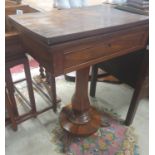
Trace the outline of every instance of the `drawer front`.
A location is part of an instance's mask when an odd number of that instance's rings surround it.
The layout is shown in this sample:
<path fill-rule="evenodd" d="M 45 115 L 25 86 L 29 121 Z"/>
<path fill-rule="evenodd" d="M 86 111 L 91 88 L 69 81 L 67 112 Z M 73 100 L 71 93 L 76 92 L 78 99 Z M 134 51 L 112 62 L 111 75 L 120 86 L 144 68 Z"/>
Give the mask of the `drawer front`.
<path fill-rule="evenodd" d="M 71 71 L 79 67 L 80 66 L 88 64 L 91 65 L 100 62 L 104 60 L 108 60 L 110 58 L 129 53 L 140 49 L 145 47 L 148 36 L 148 28 L 149 27 L 146 26 L 139 28 L 134 28 L 130 30 L 126 30 L 113 33 L 106 35 L 102 35 L 91 39 L 85 40 L 78 44 L 73 45 L 73 46 L 70 51 L 65 51 L 64 54 L 64 70 L 66 70 L 66 72 Z M 78 47 L 75 46 L 78 45 Z"/>

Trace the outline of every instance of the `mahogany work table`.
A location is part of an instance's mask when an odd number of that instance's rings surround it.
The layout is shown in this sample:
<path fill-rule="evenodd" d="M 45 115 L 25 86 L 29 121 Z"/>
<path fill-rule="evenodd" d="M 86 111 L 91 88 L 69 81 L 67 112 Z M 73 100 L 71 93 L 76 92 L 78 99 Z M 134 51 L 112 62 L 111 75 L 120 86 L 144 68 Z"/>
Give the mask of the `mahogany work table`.
<path fill-rule="evenodd" d="M 29 53 L 33 57 L 55 77 L 72 71 L 76 70 L 76 85 L 75 92 L 71 100 L 71 104 L 63 108 L 60 114 L 60 123 L 63 129 L 64 129 L 70 133 L 81 136 L 92 134 L 98 129 L 101 124 L 100 114 L 95 109 L 91 107 L 88 97 L 88 76 L 90 65 L 92 65 L 116 57 L 140 50 L 146 48 L 148 37 L 148 25 L 149 21 L 147 16 L 138 15 L 118 10 L 108 5 L 98 5 L 89 7 L 63 10 L 55 10 L 50 12 L 19 15 L 12 15 L 10 17 L 14 25 L 19 31 L 23 40 L 23 44 Z"/>

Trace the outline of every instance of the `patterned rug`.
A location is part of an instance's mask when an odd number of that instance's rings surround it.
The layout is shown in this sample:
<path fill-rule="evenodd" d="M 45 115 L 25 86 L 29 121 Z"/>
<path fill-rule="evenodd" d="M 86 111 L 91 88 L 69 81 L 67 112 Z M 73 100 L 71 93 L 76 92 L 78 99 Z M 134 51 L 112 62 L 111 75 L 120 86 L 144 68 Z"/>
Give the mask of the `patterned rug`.
<path fill-rule="evenodd" d="M 119 119 L 117 115 L 114 115 L 110 112 L 104 112 L 106 111 L 102 112 L 102 120 L 103 122 L 107 122 L 111 125 L 110 126 L 104 127 L 99 128 L 97 132 L 90 136 L 85 138 L 81 138 L 75 137 L 72 141 L 67 153 L 65 154 L 70 155 L 139 155 L 138 150 L 138 146 L 136 143 L 136 137 L 134 133 L 134 129 L 133 128 L 124 126 L 121 119 Z M 57 123 L 57 127 L 52 131 L 52 142 L 54 142 L 57 146 L 57 150 L 55 151 L 59 151 L 61 154 L 63 149 L 64 133 L 63 131 Z"/>

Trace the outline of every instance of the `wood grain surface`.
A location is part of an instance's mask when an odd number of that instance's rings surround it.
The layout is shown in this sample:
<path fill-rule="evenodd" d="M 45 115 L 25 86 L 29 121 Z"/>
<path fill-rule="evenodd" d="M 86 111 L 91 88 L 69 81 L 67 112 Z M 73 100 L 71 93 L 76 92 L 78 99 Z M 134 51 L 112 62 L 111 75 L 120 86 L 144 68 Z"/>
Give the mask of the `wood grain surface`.
<path fill-rule="evenodd" d="M 127 27 L 134 26 L 141 24 L 148 23 L 148 17 L 146 16 L 139 15 L 126 12 L 115 9 L 111 6 L 105 5 L 98 5 L 94 6 L 91 6 L 83 8 L 70 9 L 66 10 L 54 10 L 50 12 L 38 13 L 33 13 L 15 16 L 13 15 L 9 17 L 18 25 L 22 28 L 24 28 L 24 31 L 31 33 L 31 35 L 34 35 L 38 37 L 46 43 L 50 45 L 62 42 L 81 38 L 99 34 L 102 33 L 109 31 L 108 32 L 116 30 Z"/>

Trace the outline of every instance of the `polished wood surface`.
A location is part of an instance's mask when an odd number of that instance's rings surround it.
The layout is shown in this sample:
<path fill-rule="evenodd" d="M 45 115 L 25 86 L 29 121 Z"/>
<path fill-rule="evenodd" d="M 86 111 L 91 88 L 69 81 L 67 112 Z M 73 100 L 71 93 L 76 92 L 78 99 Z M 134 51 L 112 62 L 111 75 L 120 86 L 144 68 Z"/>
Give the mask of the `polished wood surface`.
<path fill-rule="evenodd" d="M 120 11 L 108 6 L 93 6 L 85 9 L 81 9 L 61 10 L 60 13 L 58 11 L 54 11 L 49 13 L 36 13 L 27 15 L 17 16 L 11 16 L 15 24 L 22 33 L 24 42 L 26 48 L 29 48 L 33 57 L 40 61 L 42 65 L 50 71 L 51 71 L 51 66 L 50 68 L 49 63 L 53 65 L 52 70 L 53 74 L 56 76 L 78 69 L 106 60 L 110 59 L 114 57 L 129 53 L 129 52 L 144 48 L 147 40 L 148 34 L 148 17 L 133 14 Z M 117 20 L 118 21 L 114 20 L 115 12 L 117 15 Z M 80 20 L 81 14 L 85 17 L 85 21 L 82 17 Z M 82 33 L 76 33 L 78 29 Z M 33 49 L 38 49 L 36 53 Z M 69 34 L 64 36 L 64 33 L 68 33 Z M 101 25 L 99 30 L 99 26 L 94 25 Z M 108 14 L 104 13 L 108 11 Z M 117 36 L 118 40 L 115 39 Z M 105 14 L 101 16 L 100 14 Z M 92 28 L 90 32 L 90 27 Z M 48 45 L 52 43 L 53 45 Z M 36 22 L 36 18 L 38 19 Z M 96 24 L 93 22 L 97 22 Z M 97 32 L 99 33 L 97 36 Z M 55 33 L 57 36 L 56 38 Z"/>
<path fill-rule="evenodd" d="M 10 16 L 10 18 L 21 34 L 24 46 L 34 58 L 54 76 L 58 76 L 65 73 L 77 70 L 76 88 L 72 100 L 71 111 L 75 117 L 71 117 L 66 114 L 67 107 L 64 107 L 60 115 L 60 123 L 64 129 L 74 134 L 73 128 L 80 124 L 87 125 L 93 120 L 92 112 L 88 112 L 91 108 L 89 104 L 87 88 L 88 82 L 88 67 L 99 62 L 100 62 L 145 48 L 148 37 L 148 17 L 133 14 L 117 10 L 107 5 L 101 5 L 99 6 L 95 6 L 83 8 L 48 12 L 49 13 L 39 13 L 17 16 Z M 79 129 L 77 135 L 87 135 L 92 129 L 88 128 L 85 130 Z M 72 126 L 66 129 L 66 124 L 70 125 Z M 66 117 L 65 124 L 64 121 L 62 116 Z M 100 117 L 98 117 L 98 122 L 100 122 Z"/>
<path fill-rule="evenodd" d="M 97 112 L 95 108 L 91 107 L 89 109 L 89 111 L 88 111 L 91 117 L 91 119 L 86 123 L 81 124 L 76 122 L 76 124 L 74 119 L 70 119 L 71 116 L 72 118 L 72 107 L 73 106 L 69 105 L 65 107 L 64 107 L 61 112 L 60 115 L 60 123 L 61 127 L 73 135 L 77 136 L 81 135 L 79 136 L 88 136 L 97 131 L 101 125 L 101 117 L 99 113 Z M 82 116 L 81 119 L 83 119 Z"/>
<path fill-rule="evenodd" d="M 76 74 L 76 82 L 75 91 L 71 101 L 71 105 L 68 106 L 64 108 L 63 109 L 60 114 L 60 118 L 61 126 L 66 130 L 69 132 L 70 132 L 75 135 L 79 135 L 83 136 L 85 135 L 89 135 L 97 131 L 101 124 L 101 120 L 100 115 L 94 108 L 90 108 L 90 103 L 88 97 L 88 88 L 89 70 L 90 68 L 88 67 L 77 71 Z"/>
<path fill-rule="evenodd" d="M 133 14 L 115 9 L 113 7 L 105 5 L 100 5 L 96 6 L 93 6 L 89 7 L 72 9 L 62 10 L 56 10 L 49 12 L 43 13 L 27 14 L 20 16 L 11 16 L 12 19 L 17 23 L 21 25 L 24 29 L 28 34 L 28 32 L 34 35 L 39 39 L 50 45 L 53 44 L 67 41 L 86 37 L 103 33 L 108 32 L 119 30 L 122 28 L 128 28 L 126 27 L 136 26 L 140 24 L 148 24 L 148 17 L 140 15 Z"/>
<path fill-rule="evenodd" d="M 6 7 L 10 7 L 19 5 L 21 4 L 19 4 L 15 1 L 9 0 L 5 0 L 5 5 Z"/>
<path fill-rule="evenodd" d="M 5 30 L 7 33 L 10 32 L 15 31 L 15 29 L 10 22 L 8 18 L 8 15 L 13 15 L 17 13 L 17 10 L 22 10 L 24 14 L 25 13 L 29 13 L 38 12 L 37 10 L 27 5 L 22 4 L 18 4 L 15 2 L 10 1 L 6 1 L 5 8 Z"/>
<path fill-rule="evenodd" d="M 13 27 L 13 26 L 10 22 L 9 18 L 8 20 L 8 15 L 11 15 L 16 14 L 17 9 L 18 10 L 22 10 L 23 12 L 24 13 L 37 12 L 37 10 L 27 5 L 19 4 L 17 2 L 11 1 L 5 1 L 5 18 L 6 22 L 5 29 L 5 48 L 6 46 L 5 53 L 6 61 L 17 58 L 17 59 L 20 58 L 25 55 L 24 50 L 22 46 L 21 37 L 20 39 L 18 31 Z"/>

